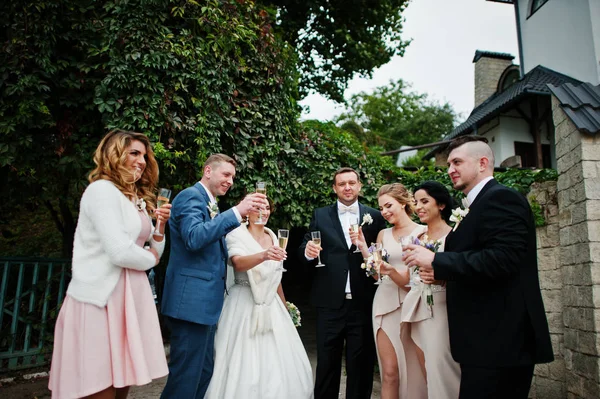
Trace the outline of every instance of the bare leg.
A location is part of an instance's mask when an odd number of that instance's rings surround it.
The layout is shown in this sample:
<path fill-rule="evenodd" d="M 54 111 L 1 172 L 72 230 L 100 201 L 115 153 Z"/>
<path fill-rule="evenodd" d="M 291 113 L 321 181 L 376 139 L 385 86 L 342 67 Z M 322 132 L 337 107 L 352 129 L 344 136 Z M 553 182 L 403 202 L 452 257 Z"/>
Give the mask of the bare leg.
<path fill-rule="evenodd" d="M 125 399 L 127 398 L 130 387 L 125 387 L 121 388 L 117 388 L 116 390 L 116 394 L 115 399 Z"/>
<path fill-rule="evenodd" d="M 85 397 L 84 399 L 115 399 L 115 397 L 116 389 L 112 386 L 104 390 Z"/>
<path fill-rule="evenodd" d="M 380 360 L 382 381 L 381 394 L 382 399 L 399 399 L 399 374 L 398 363 L 395 349 L 386 333 L 380 328 L 377 332 L 377 347 Z"/>
<path fill-rule="evenodd" d="M 424 376 L 427 378 L 427 374 L 425 364 L 425 360 L 424 353 L 418 345 L 415 345 L 416 352 L 418 360 L 422 370 Z"/>

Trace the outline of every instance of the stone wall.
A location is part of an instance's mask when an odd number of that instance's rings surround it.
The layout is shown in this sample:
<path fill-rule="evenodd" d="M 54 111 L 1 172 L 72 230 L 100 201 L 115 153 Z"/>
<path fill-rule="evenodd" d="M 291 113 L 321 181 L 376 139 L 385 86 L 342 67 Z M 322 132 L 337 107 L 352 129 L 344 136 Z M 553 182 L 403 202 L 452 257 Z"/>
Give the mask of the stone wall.
<path fill-rule="evenodd" d="M 535 371 L 529 398 L 560 399 L 565 398 L 565 363 L 563 355 L 563 344 L 564 340 L 563 325 L 563 302 L 562 295 L 563 281 L 560 262 L 559 231 L 559 214 L 557 196 L 556 182 L 546 182 L 533 184 L 528 197 L 538 202 L 542 208 L 547 224 L 536 229 L 537 237 L 539 279 L 551 336 L 555 359 L 552 363 L 537 365 Z"/>
<path fill-rule="evenodd" d="M 482 56 L 475 62 L 474 85 L 474 106 L 475 108 L 485 101 L 497 91 L 499 80 L 502 74 L 508 66 L 512 65 L 512 61 L 508 59 L 504 59 L 486 56 Z"/>
<path fill-rule="evenodd" d="M 557 168 L 559 175 L 557 190 L 559 212 L 560 264 L 563 287 L 562 296 L 564 335 L 564 345 L 562 353 L 564 357 L 566 398 L 600 398 L 600 203 L 600 137 L 589 136 L 581 133 L 564 113 L 554 96 L 552 102 L 556 146 Z"/>

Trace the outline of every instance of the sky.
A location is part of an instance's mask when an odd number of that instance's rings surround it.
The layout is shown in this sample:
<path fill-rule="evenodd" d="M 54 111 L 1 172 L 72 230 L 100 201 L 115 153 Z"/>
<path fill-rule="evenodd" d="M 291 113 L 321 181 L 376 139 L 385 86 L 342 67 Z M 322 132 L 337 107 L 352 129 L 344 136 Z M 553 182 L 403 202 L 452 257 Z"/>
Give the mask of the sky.
<path fill-rule="evenodd" d="M 351 80 L 345 94 L 346 100 L 352 95 L 363 91 L 370 92 L 377 87 L 386 85 L 392 80 L 402 79 L 412 84 L 412 90 L 421 93 L 425 93 L 432 99 L 442 102 L 449 102 L 460 115 L 459 121 L 464 121 L 472 110 L 474 102 L 474 65 L 472 61 L 476 50 L 492 51 L 513 54 L 515 58 L 514 63 L 518 64 L 518 47 L 513 4 L 505 4 L 482 0 L 412 0 L 404 12 L 403 39 L 413 39 L 402 57 L 394 57 L 390 62 L 375 70 L 371 79 L 358 77 Z M 299 103 L 306 108 L 302 114 L 302 119 L 333 120 L 344 111 L 344 107 L 317 94 L 310 94 Z"/>

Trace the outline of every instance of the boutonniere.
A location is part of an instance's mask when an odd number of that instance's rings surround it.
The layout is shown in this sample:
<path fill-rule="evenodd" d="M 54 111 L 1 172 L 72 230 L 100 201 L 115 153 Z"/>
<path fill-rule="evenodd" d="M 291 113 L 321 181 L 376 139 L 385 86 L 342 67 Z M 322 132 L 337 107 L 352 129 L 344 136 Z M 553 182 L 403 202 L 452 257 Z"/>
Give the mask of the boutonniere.
<path fill-rule="evenodd" d="M 469 212 L 469 208 L 463 209 L 459 208 L 455 208 L 452 212 L 450 219 L 450 221 L 455 223 L 453 230 L 454 232 L 457 229 L 461 221 L 466 217 Z"/>
<path fill-rule="evenodd" d="M 367 213 L 363 215 L 363 219 L 361 224 L 360 227 L 361 227 L 366 224 L 370 225 L 373 223 L 373 219 L 371 215 L 368 213 Z"/>
<path fill-rule="evenodd" d="M 216 202 L 212 202 L 207 205 L 211 219 L 212 219 L 219 213 L 219 209 L 217 204 Z"/>
<path fill-rule="evenodd" d="M 144 199 L 142 198 L 137 198 L 135 202 L 135 205 L 139 211 L 142 211 L 146 209 L 146 203 Z"/>

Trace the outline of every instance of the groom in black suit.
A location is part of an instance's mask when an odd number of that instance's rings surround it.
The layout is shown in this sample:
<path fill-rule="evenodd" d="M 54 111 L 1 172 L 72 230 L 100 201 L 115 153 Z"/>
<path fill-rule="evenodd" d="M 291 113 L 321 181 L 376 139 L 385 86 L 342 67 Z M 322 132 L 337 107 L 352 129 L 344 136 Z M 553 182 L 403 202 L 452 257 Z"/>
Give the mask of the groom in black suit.
<path fill-rule="evenodd" d="M 333 189 L 339 199 L 335 204 L 314 210 L 309 230 L 300 249 L 300 257 L 310 265 L 315 267 L 319 253 L 324 267 L 316 268 L 312 287 L 311 302 L 317 309 L 317 365 L 315 387 L 315 399 L 337 399 L 339 395 L 343 349 L 345 345 L 347 379 L 346 398 L 371 398 L 374 363 L 376 357 L 371 316 L 373 299 L 376 287 L 372 278 L 367 277 L 360 266 L 363 261 L 361 253 L 354 253 L 355 247 L 350 241 L 349 230 L 351 221 L 356 218 L 362 223 L 365 214 L 369 214 L 373 220 L 371 224 L 366 223 L 361 227 L 367 243 L 375 242 L 379 231 L 385 227 L 385 222 L 379 211 L 359 203 L 357 198 L 361 188 L 359 175 L 353 168 L 340 168 L 333 176 Z M 311 242 L 311 233 L 320 230 L 322 239 L 320 247 Z"/>
<path fill-rule="evenodd" d="M 496 182 L 493 178 L 494 155 L 485 138 L 466 135 L 455 140 L 449 145 L 448 172 L 455 189 L 463 191 L 467 196 L 469 211 L 448 236 L 445 243 L 445 252 L 434 253 L 418 246 L 410 246 L 404 257 L 406 263 L 413 266 L 418 264 L 422 280 L 427 283 L 437 280 L 447 280 L 447 304 L 450 340 L 452 356 L 461 366 L 460 399 L 526 399 L 530 388 L 535 363 L 552 362 L 553 355 L 548 326 L 541 295 L 537 267 L 536 236 L 533 214 L 527 201 L 521 194 Z"/>

